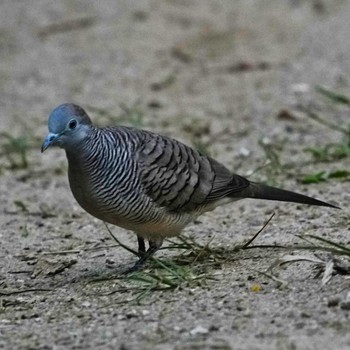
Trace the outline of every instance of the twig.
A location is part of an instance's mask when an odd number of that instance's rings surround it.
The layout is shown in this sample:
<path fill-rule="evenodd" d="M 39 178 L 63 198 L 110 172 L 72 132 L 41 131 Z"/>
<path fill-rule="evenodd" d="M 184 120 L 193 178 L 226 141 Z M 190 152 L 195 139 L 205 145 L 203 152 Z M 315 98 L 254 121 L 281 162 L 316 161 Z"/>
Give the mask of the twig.
<path fill-rule="evenodd" d="M 273 212 L 269 219 L 265 222 L 261 229 L 249 240 L 240 248 L 242 249 L 246 249 L 258 236 L 265 228 L 270 222 L 275 215 L 275 212 Z"/>
<path fill-rule="evenodd" d="M 63 21 L 59 23 L 54 23 L 47 26 L 43 27 L 38 30 L 37 35 L 41 38 L 46 38 L 47 36 L 55 34 L 69 31 L 82 29 L 90 26 L 95 22 L 95 18 L 93 17 L 82 17 L 84 18 L 79 18 Z"/>
<path fill-rule="evenodd" d="M 301 246 L 297 245 L 293 246 L 270 245 L 253 245 L 255 246 L 250 246 L 244 249 L 263 249 L 270 248 L 274 249 L 291 250 L 304 250 L 315 251 L 315 250 L 328 252 L 333 253 L 337 255 L 345 255 L 349 256 L 349 254 L 340 249 L 330 248 L 332 247 L 318 246 Z"/>
<path fill-rule="evenodd" d="M 13 274 L 30 274 L 34 271 L 28 270 L 20 270 L 18 271 L 9 271 L 6 273 Z"/>
<path fill-rule="evenodd" d="M 139 257 L 139 256 L 138 252 L 134 250 L 126 245 L 120 242 L 116 237 L 111 231 L 106 223 L 104 221 L 104 224 L 108 232 L 111 236 L 117 243 L 120 246 L 131 253 Z"/>
<path fill-rule="evenodd" d="M 182 280 L 184 280 L 182 276 L 178 275 L 175 270 L 173 270 L 164 264 L 164 263 L 157 259 L 153 257 L 149 257 L 149 261 L 150 260 L 154 262 L 164 269 L 166 270 L 173 275 Z M 123 248 L 133 254 L 139 257 L 139 253 L 126 245 L 120 242 L 111 231 L 107 225 L 108 224 L 104 223 L 107 230 L 113 239 Z"/>
<path fill-rule="evenodd" d="M 16 290 L 8 291 L 0 290 L 0 295 L 9 296 L 9 295 L 20 294 L 30 292 L 47 292 L 54 291 L 51 289 L 39 288 L 37 289 L 33 288 L 35 289 L 30 289 Z"/>
<path fill-rule="evenodd" d="M 207 252 L 212 252 L 212 251 L 209 247 L 210 243 L 214 240 L 215 236 L 216 235 L 213 235 L 202 249 L 199 251 L 197 255 L 192 262 L 192 264 L 196 263 L 197 261 L 205 250 Z"/>
<path fill-rule="evenodd" d="M 320 93 L 330 99 L 334 102 L 341 103 L 341 104 L 350 105 L 350 99 L 346 96 L 342 94 L 335 92 L 324 87 L 319 85 L 317 86 L 316 87 L 316 91 Z"/>
<path fill-rule="evenodd" d="M 80 250 L 64 250 L 60 251 L 55 251 L 49 252 L 51 251 L 43 252 L 42 251 L 41 255 L 63 255 L 74 254 L 78 254 L 82 251 Z"/>
<path fill-rule="evenodd" d="M 301 106 L 300 108 L 302 112 L 304 112 L 308 117 L 329 128 L 340 132 L 346 135 L 350 134 L 349 133 L 349 130 L 345 129 L 347 128 L 342 127 L 337 124 L 330 122 L 320 117 L 319 115 L 312 111 L 308 108 Z"/>
<path fill-rule="evenodd" d="M 107 249 L 116 247 L 119 245 L 112 244 L 114 245 L 109 245 L 91 248 L 86 248 L 69 250 L 55 251 L 50 251 L 42 252 L 41 255 L 59 255 L 74 254 L 78 254 L 82 252 L 90 251 L 94 251 L 103 249 Z"/>
<path fill-rule="evenodd" d="M 271 244 L 273 245 L 265 244 L 267 245 L 261 244 L 262 245 L 258 245 L 248 246 L 243 249 L 265 249 L 269 248 L 276 249 L 286 249 L 284 250 L 293 249 L 297 247 L 295 246 L 291 246 L 275 245 Z M 243 248 L 239 247 L 236 247 L 238 248 L 234 250 L 239 250 Z"/>
<path fill-rule="evenodd" d="M 248 269 L 252 271 L 253 271 L 266 277 L 269 278 L 278 283 L 282 286 L 286 286 L 289 284 L 285 281 L 280 279 L 273 275 L 263 271 L 258 270 L 251 268 Z"/>
<path fill-rule="evenodd" d="M 347 255 L 350 254 L 350 248 L 347 247 L 343 245 L 329 240 L 315 235 L 309 234 L 305 234 L 304 236 L 312 238 L 320 241 L 324 243 L 326 243 L 330 245 L 340 249 L 347 253 Z"/>

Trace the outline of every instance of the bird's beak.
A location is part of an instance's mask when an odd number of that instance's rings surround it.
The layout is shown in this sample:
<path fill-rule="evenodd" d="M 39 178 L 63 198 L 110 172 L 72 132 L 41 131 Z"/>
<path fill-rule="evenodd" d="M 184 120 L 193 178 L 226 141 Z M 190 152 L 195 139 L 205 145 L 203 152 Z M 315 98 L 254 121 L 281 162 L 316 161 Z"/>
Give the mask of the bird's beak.
<path fill-rule="evenodd" d="M 57 139 L 60 135 L 56 133 L 51 133 L 50 131 L 46 137 L 41 147 L 41 152 L 43 152 L 49 147 L 54 144 Z"/>

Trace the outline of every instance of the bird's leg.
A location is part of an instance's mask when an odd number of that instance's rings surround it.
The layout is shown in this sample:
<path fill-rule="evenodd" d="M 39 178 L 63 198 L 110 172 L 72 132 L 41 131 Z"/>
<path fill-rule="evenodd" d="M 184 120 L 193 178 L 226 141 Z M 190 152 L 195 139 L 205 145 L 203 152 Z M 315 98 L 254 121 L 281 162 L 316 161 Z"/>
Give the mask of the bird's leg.
<path fill-rule="evenodd" d="M 144 238 L 140 237 L 142 236 L 137 235 L 138 245 L 138 252 L 140 257 L 142 257 L 145 253 L 146 249 L 145 248 L 145 242 Z"/>
<path fill-rule="evenodd" d="M 138 261 L 129 269 L 124 273 L 129 273 L 138 271 L 142 269 L 146 261 L 158 251 L 162 245 L 163 241 L 162 239 L 160 240 L 154 241 L 150 240 L 149 243 L 149 247 L 146 252 L 144 250 L 142 253 L 142 249 L 145 249 L 145 246 L 143 238 L 138 236 L 138 240 L 140 257 Z"/>

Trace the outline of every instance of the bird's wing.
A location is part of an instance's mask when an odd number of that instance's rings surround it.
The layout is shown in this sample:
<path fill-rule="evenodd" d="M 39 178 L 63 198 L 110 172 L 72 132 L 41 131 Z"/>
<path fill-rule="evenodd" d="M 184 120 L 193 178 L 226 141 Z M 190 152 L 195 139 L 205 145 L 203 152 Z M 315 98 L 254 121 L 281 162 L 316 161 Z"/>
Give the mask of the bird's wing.
<path fill-rule="evenodd" d="M 169 210 L 191 211 L 200 206 L 208 204 L 227 196 L 235 192 L 238 192 L 249 186 L 249 181 L 237 175 L 234 175 L 224 166 L 210 157 L 204 156 L 191 148 L 178 141 L 159 135 L 145 132 L 142 144 L 137 151 L 136 158 L 140 172 L 142 185 L 148 196 L 152 198 L 159 206 L 165 207 Z"/>

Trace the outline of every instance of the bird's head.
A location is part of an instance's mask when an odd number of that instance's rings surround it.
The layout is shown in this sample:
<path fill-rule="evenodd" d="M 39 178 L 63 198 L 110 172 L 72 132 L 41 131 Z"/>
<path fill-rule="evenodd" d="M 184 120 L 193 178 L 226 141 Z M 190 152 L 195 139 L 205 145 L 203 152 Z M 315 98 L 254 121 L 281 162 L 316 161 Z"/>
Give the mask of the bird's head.
<path fill-rule="evenodd" d="M 80 107 L 73 104 L 67 103 L 59 106 L 54 109 L 49 116 L 48 125 L 49 132 L 42 145 L 41 150 L 43 153 L 49 146 L 58 146 L 67 150 L 77 146 L 80 141 L 84 139 L 91 129 L 92 123 L 86 112 Z"/>

